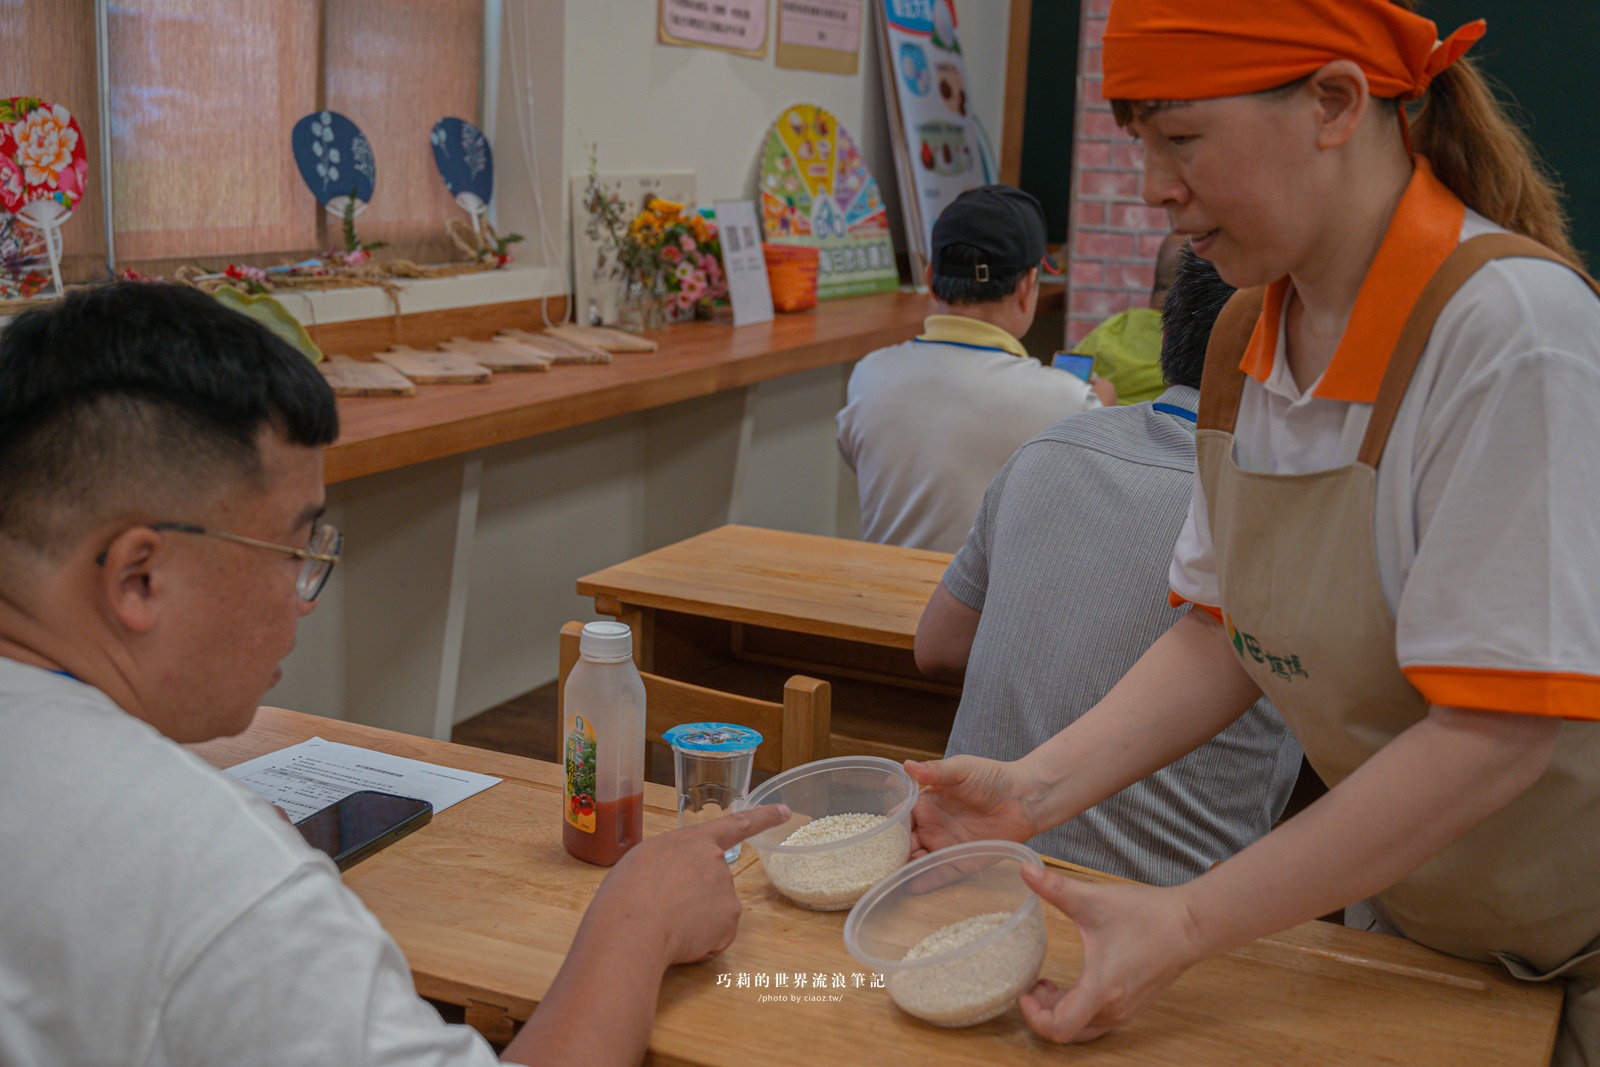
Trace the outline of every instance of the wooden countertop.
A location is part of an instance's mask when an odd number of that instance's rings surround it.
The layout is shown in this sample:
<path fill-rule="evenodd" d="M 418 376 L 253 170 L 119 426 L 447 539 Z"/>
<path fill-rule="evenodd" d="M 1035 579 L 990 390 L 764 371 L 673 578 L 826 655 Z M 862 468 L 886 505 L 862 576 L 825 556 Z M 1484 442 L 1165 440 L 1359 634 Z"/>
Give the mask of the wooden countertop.
<path fill-rule="evenodd" d="M 679 612 L 740 623 L 900 649 L 912 649 L 919 617 L 953 556 L 947 553 L 729 524 L 578 579 L 579 596 L 614 597 L 620 604 Z"/>
<path fill-rule="evenodd" d="M 617 355 L 610 365 L 554 367 L 547 373 L 498 374 L 486 385 L 418 385 L 415 398 L 342 398 L 339 402 L 341 436 L 326 452 L 326 482 L 334 483 L 748 385 L 820 367 L 856 360 L 877 348 L 914 337 L 930 309 L 927 295 L 898 292 L 824 302 L 812 311 L 778 315 L 772 322 L 735 328 L 723 321 L 685 323 L 648 334 L 661 345 L 655 354 Z M 474 332 L 469 321 L 462 334 L 488 336 L 493 328 Z"/>
<path fill-rule="evenodd" d="M 844 950 L 841 934 L 846 913 L 813 913 L 794 906 L 776 894 L 747 850 L 735 868 L 735 884 L 744 907 L 738 938 L 728 950 L 708 964 L 672 968 L 664 982 L 647 1063 L 739 1067 L 764 1062 L 806 1066 L 891 1061 L 939 1067 L 976 1063 L 1149 1065 L 1350 1064 L 1544 1065 L 1549 1059 L 1562 997 L 1559 987 L 1516 982 L 1497 968 L 1455 959 L 1404 941 L 1312 921 L 1193 968 L 1132 1026 L 1085 1046 L 1062 1048 L 1033 1036 L 1016 1009 L 982 1026 L 952 1031 L 925 1025 L 897 1011 L 881 988 L 832 988 L 831 976 L 867 971 Z M 423 994 L 467 1006 L 469 1019 L 526 1018 L 545 995 L 604 871 L 568 857 L 560 843 L 561 770 L 555 765 L 274 709 L 263 709 L 247 733 L 195 747 L 213 765 L 227 766 L 314 736 L 500 776 L 505 781 L 437 815 L 432 823 L 351 869 L 344 879 L 401 944 Z M 1064 986 L 1081 969 L 1081 949 L 1073 923 L 1046 907 L 1050 945 L 1043 974 Z M 828 1000 L 762 1002 L 753 975 L 828 974 Z M 645 833 L 660 833 L 674 824 L 671 791 L 648 787 Z M 1080 868 L 1055 863 L 1073 877 L 1106 880 Z"/>

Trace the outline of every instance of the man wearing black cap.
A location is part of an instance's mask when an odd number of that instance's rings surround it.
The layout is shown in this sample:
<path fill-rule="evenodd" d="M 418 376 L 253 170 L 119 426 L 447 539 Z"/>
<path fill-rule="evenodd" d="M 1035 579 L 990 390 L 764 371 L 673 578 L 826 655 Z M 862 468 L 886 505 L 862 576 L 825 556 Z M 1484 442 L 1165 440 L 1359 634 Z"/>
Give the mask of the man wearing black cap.
<path fill-rule="evenodd" d="M 962 545 L 990 481 L 1020 445 L 1065 416 L 1116 401 L 1108 382 L 1088 383 L 1030 358 L 1019 341 L 1033 323 L 1046 244 L 1043 210 L 1031 195 L 1005 185 L 989 185 L 963 193 L 939 216 L 932 233 L 932 260 L 925 276 L 938 305 L 917 339 L 868 354 L 851 373 L 846 404 L 838 416 L 838 444 L 845 460 L 857 474 L 864 536 L 870 541 L 953 552 Z"/>

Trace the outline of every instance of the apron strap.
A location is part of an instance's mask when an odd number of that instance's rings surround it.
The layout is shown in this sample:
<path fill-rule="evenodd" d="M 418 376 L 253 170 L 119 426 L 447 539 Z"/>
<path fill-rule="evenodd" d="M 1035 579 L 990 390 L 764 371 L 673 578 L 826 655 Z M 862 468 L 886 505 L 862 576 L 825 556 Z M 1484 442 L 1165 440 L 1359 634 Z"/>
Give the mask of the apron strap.
<path fill-rule="evenodd" d="M 1379 465 L 1388 436 L 1440 312 L 1468 279 L 1490 261 L 1506 258 L 1535 258 L 1573 267 L 1567 260 L 1530 238 L 1510 233 L 1485 234 L 1461 243 L 1437 270 L 1413 308 L 1391 355 L 1357 461 L 1375 468 Z M 1600 297 L 1600 288 L 1585 272 L 1577 272 Z M 1209 353 L 1208 349 L 1207 381 L 1209 377 Z"/>
<path fill-rule="evenodd" d="M 1240 365 L 1261 314 L 1266 292 L 1265 287 L 1235 292 L 1218 316 L 1209 338 L 1203 372 L 1197 424 L 1197 429 L 1216 429 L 1232 433 L 1246 377 Z"/>

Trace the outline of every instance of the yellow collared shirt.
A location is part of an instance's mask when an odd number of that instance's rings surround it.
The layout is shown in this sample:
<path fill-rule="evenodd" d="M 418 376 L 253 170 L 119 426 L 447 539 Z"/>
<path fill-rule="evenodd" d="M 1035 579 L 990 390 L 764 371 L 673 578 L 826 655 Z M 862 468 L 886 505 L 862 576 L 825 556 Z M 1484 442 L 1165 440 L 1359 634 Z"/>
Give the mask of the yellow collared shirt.
<path fill-rule="evenodd" d="M 1003 329 L 987 322 L 958 315 L 931 315 L 924 320 L 924 333 L 916 339 L 924 342 L 953 344 L 992 349 L 999 349 L 1019 357 L 1029 357 L 1028 353 L 1019 340 Z"/>

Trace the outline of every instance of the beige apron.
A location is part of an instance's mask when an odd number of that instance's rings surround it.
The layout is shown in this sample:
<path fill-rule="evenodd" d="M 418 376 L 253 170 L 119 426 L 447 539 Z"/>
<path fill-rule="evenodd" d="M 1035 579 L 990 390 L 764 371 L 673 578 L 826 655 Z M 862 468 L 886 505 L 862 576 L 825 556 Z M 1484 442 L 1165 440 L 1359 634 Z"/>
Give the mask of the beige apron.
<path fill-rule="evenodd" d="M 1311 764 L 1333 788 L 1398 734 L 1427 716 L 1428 703 L 1403 675 L 1396 659 L 1395 625 L 1381 586 L 1374 539 L 1376 469 L 1398 408 L 1440 310 L 1466 279 L 1488 260 L 1516 256 L 1561 260 L 1528 239 L 1497 233 L 1463 243 L 1439 269 L 1410 315 L 1387 370 L 1357 463 L 1301 476 L 1243 472 L 1233 461 L 1233 430 L 1245 378 L 1238 365 L 1262 305 L 1262 290 L 1237 294 L 1219 319 L 1208 351 L 1196 438 L 1198 469 L 1209 513 L 1221 603 L 1230 640 L 1246 669 L 1298 737 Z M 1412 940 L 1461 957 L 1503 963 L 1520 979 L 1566 981 L 1567 1001 L 1556 1063 L 1600 1065 L 1600 723 L 1563 722 L 1549 768 L 1529 790 L 1371 902 L 1379 916 Z"/>

